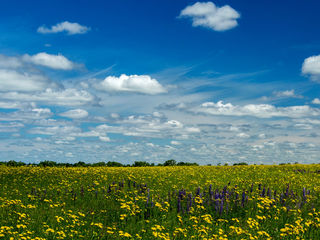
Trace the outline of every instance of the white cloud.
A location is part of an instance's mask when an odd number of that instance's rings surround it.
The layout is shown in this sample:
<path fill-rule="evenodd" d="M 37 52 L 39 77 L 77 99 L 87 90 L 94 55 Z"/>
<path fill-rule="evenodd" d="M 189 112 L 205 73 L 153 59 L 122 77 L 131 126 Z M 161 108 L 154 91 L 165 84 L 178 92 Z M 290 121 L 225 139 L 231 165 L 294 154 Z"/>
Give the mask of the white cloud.
<path fill-rule="evenodd" d="M 320 55 L 316 56 L 312 56 L 305 59 L 302 66 L 302 73 L 308 75 L 310 75 L 312 80 L 317 81 L 319 81 L 320 77 Z"/>
<path fill-rule="evenodd" d="M 62 136 L 73 135 L 81 132 L 81 129 L 77 127 L 73 126 L 53 126 L 51 127 L 35 127 L 29 130 L 29 133 L 33 134 L 50 135 L 55 135 Z"/>
<path fill-rule="evenodd" d="M 198 133 L 202 131 L 198 128 L 196 127 L 189 127 L 185 129 L 187 130 L 186 131 L 190 133 Z"/>
<path fill-rule="evenodd" d="M 291 89 L 293 90 L 278 91 L 274 92 L 274 95 L 277 97 L 292 98 L 302 98 L 302 96 L 301 95 L 297 95 L 295 92 L 295 90 Z"/>
<path fill-rule="evenodd" d="M 248 138 L 251 136 L 245 133 L 240 133 L 236 135 L 238 136 L 236 137 L 243 138 Z"/>
<path fill-rule="evenodd" d="M 33 63 L 34 64 L 43 66 L 54 69 L 66 70 L 70 70 L 74 68 L 75 64 L 62 55 L 60 54 L 56 55 L 50 54 L 43 52 L 39 53 L 31 56 L 27 54 L 26 54 L 22 57 L 24 61 Z"/>
<path fill-rule="evenodd" d="M 180 145 L 181 143 L 177 141 L 171 141 L 170 144 L 173 145 Z"/>
<path fill-rule="evenodd" d="M 275 91 L 275 95 L 281 97 L 290 97 L 295 96 L 294 90 L 285 90 L 287 91 L 284 91 L 280 92 L 282 91 L 276 92 Z"/>
<path fill-rule="evenodd" d="M 109 142 L 111 141 L 109 137 L 107 136 L 106 129 L 100 126 L 94 128 L 89 131 L 84 132 L 78 127 L 70 125 L 71 126 L 60 126 L 56 125 L 58 126 L 40 127 L 35 127 L 29 130 L 29 133 L 33 134 L 48 135 L 57 137 L 61 140 L 62 139 L 68 141 L 74 141 L 76 137 L 85 138 L 96 137 L 101 141 L 105 142 Z"/>
<path fill-rule="evenodd" d="M 6 113 L 0 113 L 0 121 L 19 121 L 34 120 L 45 119 L 51 117 L 53 114 L 49 108 L 32 108 L 34 109 L 30 109 L 12 112 Z"/>
<path fill-rule="evenodd" d="M 23 101 L 27 101 L 44 102 L 51 105 L 72 106 L 78 106 L 92 103 L 96 99 L 90 93 L 84 90 L 79 90 L 71 88 L 68 88 L 64 90 L 56 91 L 50 88 L 49 88 L 44 91 L 31 94 L 26 93 L 12 92 L 1 94 L 0 98 L 10 100 Z"/>
<path fill-rule="evenodd" d="M 312 103 L 315 104 L 320 104 L 320 99 L 318 98 L 314 98 L 316 99 L 313 99 Z"/>
<path fill-rule="evenodd" d="M 22 66 L 22 63 L 18 57 L 7 56 L 3 55 L 0 54 L 0 68 L 17 68 Z"/>
<path fill-rule="evenodd" d="M 151 115 L 130 116 L 126 118 L 120 118 L 116 120 L 114 119 L 114 124 L 117 124 L 117 126 L 107 125 L 101 125 L 96 128 L 101 131 L 112 133 L 122 134 L 127 136 L 131 136 L 157 138 L 165 138 L 186 139 L 198 136 L 201 131 L 199 128 L 192 126 L 185 126 L 181 121 L 175 120 L 167 120 L 166 116 L 161 115 L 160 118 L 150 114 Z"/>
<path fill-rule="evenodd" d="M 76 119 L 79 119 L 84 118 L 88 116 L 88 112 L 86 110 L 80 109 L 72 109 L 74 110 L 70 110 L 60 114 L 60 116 Z"/>
<path fill-rule="evenodd" d="M 4 109 L 20 109 L 29 107 L 35 104 L 30 103 L 24 103 L 12 101 L 0 101 L 0 110 L 1 108 Z"/>
<path fill-rule="evenodd" d="M 117 113 L 112 113 L 110 114 L 111 118 L 116 119 L 117 119 L 121 116 Z"/>
<path fill-rule="evenodd" d="M 95 86 L 97 89 L 112 92 L 133 92 L 153 95 L 167 92 L 167 91 L 156 79 L 152 79 L 149 75 L 133 75 L 127 76 L 126 74 L 122 74 L 120 77 L 110 76 L 107 77 L 101 82 Z"/>
<path fill-rule="evenodd" d="M 260 118 L 283 117 L 296 118 L 312 116 L 320 116 L 320 110 L 306 105 L 301 106 L 281 107 L 276 107 L 272 105 L 266 104 L 250 104 L 242 106 L 237 105 L 233 105 L 230 103 L 225 104 L 221 101 L 216 103 L 212 102 L 208 102 L 204 103 L 199 107 L 195 108 L 191 110 L 192 112 L 209 114 L 210 115 L 238 116 L 252 116 Z"/>
<path fill-rule="evenodd" d="M 105 136 L 99 136 L 99 139 L 104 142 L 110 142 L 111 141 L 109 137 Z"/>
<path fill-rule="evenodd" d="M 2 123 L 0 121 L 0 132 L 15 132 L 19 131 L 20 128 L 24 127 L 24 124 L 16 122 Z"/>
<path fill-rule="evenodd" d="M 72 152 L 67 152 L 66 154 L 65 152 L 65 157 L 68 157 L 73 158 L 74 156 Z"/>
<path fill-rule="evenodd" d="M 52 26 L 50 27 L 52 28 L 47 28 L 46 26 L 42 26 L 37 29 L 37 32 L 40 33 L 44 34 L 53 33 L 66 32 L 70 35 L 79 34 L 83 34 L 89 31 L 90 29 L 89 27 L 81 25 L 78 23 L 73 23 L 66 21 L 65 21 Z"/>
<path fill-rule="evenodd" d="M 280 98 L 298 98 L 300 99 L 305 98 L 301 95 L 299 95 L 294 92 L 296 91 L 292 89 L 290 90 L 278 91 L 274 91 L 272 94 L 274 95 L 269 97 L 265 96 L 261 97 L 260 99 L 263 101 L 269 101 L 276 100 Z"/>
<path fill-rule="evenodd" d="M 79 137 L 98 137 L 99 140 L 105 142 L 109 142 L 111 141 L 109 137 L 107 135 L 107 130 L 110 128 L 107 125 L 103 124 L 104 125 L 100 125 L 94 128 L 89 131 L 85 132 L 81 132 L 72 134 L 72 136 Z"/>
<path fill-rule="evenodd" d="M 0 91 L 21 91 L 25 92 L 32 91 L 40 91 L 46 88 L 51 87 L 57 87 L 57 85 L 49 80 L 48 78 L 42 75 L 31 73 L 23 72 L 21 73 L 14 70 L 6 69 L 0 69 Z"/>
<path fill-rule="evenodd" d="M 180 122 L 176 120 L 170 120 L 166 122 L 165 125 L 167 125 L 171 128 L 183 128 L 183 124 Z"/>
<path fill-rule="evenodd" d="M 218 7 L 212 2 L 196 2 L 194 5 L 188 6 L 182 10 L 179 17 L 190 17 L 192 20 L 192 25 L 195 27 L 199 26 L 206 27 L 212 29 L 216 31 L 223 31 L 228 30 L 237 26 L 237 19 L 240 18 L 240 14 L 236 10 L 232 8 L 228 5 L 222 7 Z"/>

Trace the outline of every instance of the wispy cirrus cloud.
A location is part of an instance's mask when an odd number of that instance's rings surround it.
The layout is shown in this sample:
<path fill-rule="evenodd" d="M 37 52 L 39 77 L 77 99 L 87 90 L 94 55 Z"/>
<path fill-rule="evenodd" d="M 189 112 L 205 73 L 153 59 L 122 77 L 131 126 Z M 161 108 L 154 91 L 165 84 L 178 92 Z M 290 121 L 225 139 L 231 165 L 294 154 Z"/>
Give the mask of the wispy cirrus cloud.
<path fill-rule="evenodd" d="M 234 9 L 228 5 L 221 7 L 216 6 L 213 2 L 196 2 L 196 3 L 183 9 L 178 17 L 186 17 L 191 18 L 192 22 L 192 26 L 196 27 L 200 26 L 204 27 L 209 28 L 215 31 L 225 31 L 233 28 L 238 25 L 237 19 L 240 18 L 240 14 Z"/>
<path fill-rule="evenodd" d="M 67 21 L 63 21 L 65 22 L 57 23 L 57 24 L 52 26 L 49 28 L 45 26 L 40 26 L 37 30 L 38 33 L 46 34 L 55 33 L 66 32 L 68 35 L 83 34 L 89 31 L 90 29 L 90 27 L 85 26 L 78 23 L 74 23 Z"/>

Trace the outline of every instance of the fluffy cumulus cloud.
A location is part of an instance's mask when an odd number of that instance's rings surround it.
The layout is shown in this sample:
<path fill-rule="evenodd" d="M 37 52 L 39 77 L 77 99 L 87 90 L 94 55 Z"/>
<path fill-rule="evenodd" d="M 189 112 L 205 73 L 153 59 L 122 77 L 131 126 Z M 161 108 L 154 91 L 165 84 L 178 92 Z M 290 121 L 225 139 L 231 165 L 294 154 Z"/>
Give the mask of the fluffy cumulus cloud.
<path fill-rule="evenodd" d="M 104 90 L 110 92 L 132 92 L 152 95 L 159 94 L 167 92 L 167 91 L 157 80 L 152 78 L 148 75 L 129 75 L 123 74 L 119 77 L 111 76 L 106 77 L 103 81 L 98 84 L 95 85 L 96 88 L 100 90 Z"/>
<path fill-rule="evenodd" d="M 194 5 L 188 6 L 182 10 L 179 17 L 188 17 L 192 19 L 192 26 L 196 27 L 200 26 L 209 28 L 216 31 L 225 31 L 235 27 L 238 25 L 237 19 L 240 18 L 240 14 L 234 9 L 228 5 L 220 7 L 216 6 L 213 2 L 196 2 Z"/>
<path fill-rule="evenodd" d="M 312 80 L 320 82 L 320 55 L 316 55 L 318 56 L 312 56 L 305 59 L 302 66 L 302 73 L 310 76 Z"/>
<path fill-rule="evenodd" d="M 68 88 L 64 90 L 56 90 L 49 88 L 44 91 L 33 93 L 8 92 L 1 94 L 0 98 L 8 100 L 22 101 L 31 102 L 29 101 L 39 102 L 43 102 L 50 105 L 71 106 L 78 106 L 95 103 L 95 97 L 88 92 L 84 90 L 79 90 L 71 88 Z"/>
<path fill-rule="evenodd" d="M 216 103 L 212 102 L 208 102 L 204 103 L 199 107 L 194 108 L 190 111 L 197 113 L 202 113 L 212 115 L 237 116 L 251 116 L 260 118 L 283 117 L 295 118 L 315 116 L 320 116 L 320 110 L 316 108 L 312 108 L 307 105 L 298 106 L 282 107 L 278 107 L 268 104 L 250 104 L 242 106 L 236 105 L 229 103 L 224 104 L 222 101 Z"/>
<path fill-rule="evenodd" d="M 23 55 L 23 60 L 27 62 L 30 62 L 37 65 L 43 66 L 54 69 L 65 70 L 70 70 L 74 68 L 75 64 L 71 61 L 62 55 L 60 54 L 57 55 L 45 53 L 46 52 L 42 52 L 31 56 L 27 54 Z"/>
<path fill-rule="evenodd" d="M 74 110 L 70 110 L 60 114 L 60 116 L 61 116 L 74 119 L 79 119 L 87 117 L 89 115 L 87 111 L 82 109 L 72 109 Z"/>
<path fill-rule="evenodd" d="M 318 98 L 314 98 L 312 102 L 314 104 L 320 104 L 320 99 Z"/>
<path fill-rule="evenodd" d="M 72 23 L 68 21 L 64 21 L 64 22 L 59 23 L 48 28 L 46 26 L 42 26 L 37 29 L 38 34 L 39 33 L 46 34 L 52 33 L 67 32 L 67 34 L 71 35 L 78 34 L 83 34 L 89 31 L 90 29 L 89 27 L 81 25 L 78 23 Z"/>
<path fill-rule="evenodd" d="M 34 91 L 39 91 L 49 87 L 57 87 L 57 84 L 56 84 L 51 81 L 45 76 L 40 74 L 34 73 L 22 72 L 11 69 L 0 69 L 0 91 L 21 91 L 25 92 Z"/>

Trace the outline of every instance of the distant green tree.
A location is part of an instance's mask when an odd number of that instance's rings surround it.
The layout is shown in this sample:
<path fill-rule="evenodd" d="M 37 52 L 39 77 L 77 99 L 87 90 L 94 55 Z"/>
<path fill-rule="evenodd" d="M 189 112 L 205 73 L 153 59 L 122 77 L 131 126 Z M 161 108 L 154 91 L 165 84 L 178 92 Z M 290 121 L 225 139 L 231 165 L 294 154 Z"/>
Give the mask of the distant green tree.
<path fill-rule="evenodd" d="M 99 167 L 106 166 L 106 163 L 104 162 L 96 162 L 98 163 L 94 163 L 93 162 L 92 167 Z"/>
<path fill-rule="evenodd" d="M 7 162 L 6 165 L 9 166 L 15 166 L 15 167 L 27 165 L 25 163 L 20 161 L 19 162 L 13 161 L 15 160 L 11 160 Z"/>
<path fill-rule="evenodd" d="M 177 164 L 176 161 L 177 160 L 171 159 L 166 161 L 165 161 L 163 165 L 166 166 L 175 166 Z"/>
<path fill-rule="evenodd" d="M 180 166 L 198 166 L 198 164 L 196 163 L 183 162 L 179 162 L 175 165 Z"/>
<path fill-rule="evenodd" d="M 124 165 L 122 164 L 117 162 L 111 161 L 109 161 L 109 163 L 108 161 L 106 165 L 109 167 L 121 167 Z"/>
<path fill-rule="evenodd" d="M 52 167 L 57 166 L 57 163 L 53 161 L 49 161 L 45 160 L 47 161 L 41 161 L 38 165 L 38 166 L 43 167 Z"/>
<path fill-rule="evenodd" d="M 245 162 L 241 162 L 239 163 L 234 163 L 233 166 L 242 165 L 247 165 L 249 164 Z"/>
<path fill-rule="evenodd" d="M 89 165 L 85 163 L 86 162 L 80 161 L 74 164 L 73 165 L 73 166 L 78 167 L 85 167 Z"/>
<path fill-rule="evenodd" d="M 150 164 L 148 162 L 144 161 L 135 161 L 133 165 L 131 166 L 136 167 L 141 167 L 150 166 Z"/>

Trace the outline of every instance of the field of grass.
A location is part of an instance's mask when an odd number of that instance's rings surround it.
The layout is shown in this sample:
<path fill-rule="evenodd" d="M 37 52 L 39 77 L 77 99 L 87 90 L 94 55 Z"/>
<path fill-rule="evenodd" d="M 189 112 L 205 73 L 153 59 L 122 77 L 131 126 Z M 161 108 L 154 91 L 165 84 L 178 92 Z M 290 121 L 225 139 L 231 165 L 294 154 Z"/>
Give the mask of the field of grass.
<path fill-rule="evenodd" d="M 74 167 L 70 168 L 60 167 L 12 167 L 0 166 L 0 239 L 320 239 L 320 165 L 303 165 L 298 164 L 278 166 L 232 166 L 156 167 L 119 168 L 103 167 Z"/>

